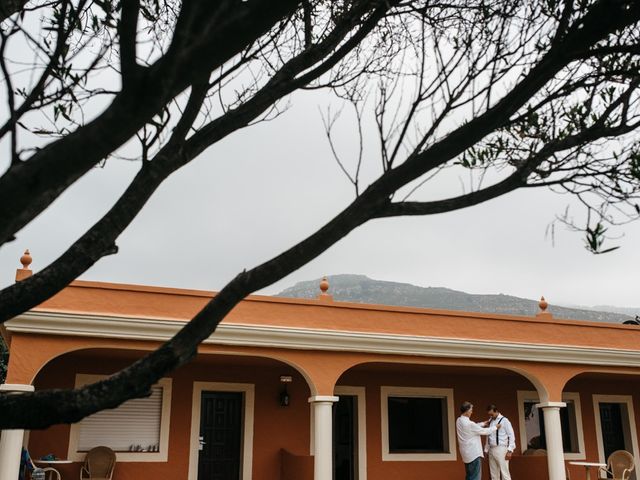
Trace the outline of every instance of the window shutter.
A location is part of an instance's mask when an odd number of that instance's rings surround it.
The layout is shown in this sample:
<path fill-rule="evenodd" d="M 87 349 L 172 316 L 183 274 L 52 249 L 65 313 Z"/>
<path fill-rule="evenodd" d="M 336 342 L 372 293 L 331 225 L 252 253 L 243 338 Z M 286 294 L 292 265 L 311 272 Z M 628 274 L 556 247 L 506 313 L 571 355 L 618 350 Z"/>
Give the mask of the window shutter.
<path fill-rule="evenodd" d="M 102 411 L 83 419 L 79 424 L 78 451 L 87 451 L 96 446 L 106 446 L 119 452 L 131 451 L 132 446 L 135 451 L 157 451 L 160 441 L 160 429 L 162 413 L 163 386 L 153 386 L 150 397 L 129 400 L 116 408 Z"/>

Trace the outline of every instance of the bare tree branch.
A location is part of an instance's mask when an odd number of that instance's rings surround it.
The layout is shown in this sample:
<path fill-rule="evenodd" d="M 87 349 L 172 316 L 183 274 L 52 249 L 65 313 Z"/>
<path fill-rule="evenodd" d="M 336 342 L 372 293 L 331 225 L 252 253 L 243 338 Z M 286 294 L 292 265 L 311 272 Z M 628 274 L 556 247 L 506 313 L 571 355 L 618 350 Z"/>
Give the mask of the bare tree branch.
<path fill-rule="evenodd" d="M 93 121 L 40 150 L 26 161 L 13 166 L 0 179 L 0 245 L 5 242 L 53 201 L 60 193 L 133 135 L 169 101 L 200 76 L 217 68 L 252 42 L 275 22 L 296 10 L 299 2 L 295 0 L 238 2 L 233 0 L 212 3 L 203 0 L 185 3 L 181 18 L 195 16 L 199 18 L 195 25 L 185 25 L 178 20 L 173 44 L 184 44 L 183 48 L 170 48 L 166 55 L 120 92 L 106 110 Z"/>
<path fill-rule="evenodd" d="M 274 258 L 250 270 L 242 272 L 226 286 L 175 336 L 157 350 L 106 380 L 74 390 L 56 390 L 27 393 L 18 396 L 0 395 L 0 408 L 4 414 L 0 420 L 0 426 L 4 428 L 42 428 L 57 422 L 73 422 L 102 409 L 114 407 L 127 399 L 147 394 L 151 385 L 169 371 L 189 361 L 196 353 L 197 345 L 214 331 L 219 323 L 234 306 L 249 293 L 267 286 L 310 261 L 353 230 L 370 219 L 380 215 L 389 207 L 391 196 L 399 189 L 428 172 L 455 158 L 492 132 L 505 126 L 514 115 L 563 68 L 590 47 L 611 33 L 638 22 L 640 15 L 640 5 L 614 0 L 598 2 L 551 47 L 519 82 L 493 106 L 423 151 L 414 153 L 402 164 L 385 172 L 346 208 L 332 220 L 306 239 Z M 196 141 L 193 148 L 196 152 L 202 146 Z M 211 129 L 204 136 L 213 135 Z M 304 75 L 291 83 L 299 82 Z"/>
<path fill-rule="evenodd" d="M 8 18 L 12 15 L 21 11 L 27 3 L 27 0 L 3 0 L 0 4 L 0 22 L 2 22 Z"/>
<path fill-rule="evenodd" d="M 6 287 L 0 291 L 0 323 L 39 304 L 59 291 L 103 257 L 117 252 L 116 239 L 133 220 L 164 179 L 196 157 L 203 149 L 249 123 L 260 115 L 276 100 L 327 71 L 354 48 L 375 26 L 377 22 L 390 9 L 391 3 L 383 2 L 370 15 L 350 38 L 325 61 L 298 77 L 299 72 L 304 72 L 319 59 L 336 48 L 352 29 L 354 16 L 362 15 L 367 2 L 360 2 L 354 6 L 354 12 L 345 15 L 338 23 L 333 33 L 322 42 L 302 52 L 283 66 L 264 87 L 242 105 L 203 126 L 189 139 L 185 140 L 203 97 L 202 85 L 195 87 L 181 120 L 176 127 L 170 141 L 149 161 L 145 162 L 133 181 L 109 212 L 49 266 L 25 280 Z"/>

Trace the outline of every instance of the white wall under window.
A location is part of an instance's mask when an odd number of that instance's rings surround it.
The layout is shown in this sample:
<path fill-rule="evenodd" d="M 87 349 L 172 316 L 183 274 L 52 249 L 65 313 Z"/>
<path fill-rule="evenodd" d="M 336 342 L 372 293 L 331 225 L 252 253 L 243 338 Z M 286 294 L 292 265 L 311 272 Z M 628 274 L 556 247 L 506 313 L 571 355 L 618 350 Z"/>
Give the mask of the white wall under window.
<path fill-rule="evenodd" d="M 456 460 L 455 417 L 453 402 L 453 389 L 414 387 L 381 386 L 381 405 L 382 457 L 383 461 L 443 461 Z M 389 437 L 390 432 L 389 417 L 389 398 L 398 400 L 415 398 L 438 399 L 442 400 L 442 435 L 443 451 L 439 452 L 391 452 Z M 424 431 L 426 436 L 431 432 Z"/>
<path fill-rule="evenodd" d="M 96 446 L 106 446 L 115 450 L 118 462 L 166 462 L 168 457 L 168 444 L 171 396 L 171 379 L 165 377 L 152 387 L 152 392 L 149 397 L 133 399 L 126 402 L 114 409 L 107 409 L 90 416 L 71 426 L 68 454 L 69 459 L 75 461 L 83 461 L 87 451 Z M 108 377 L 103 375 L 76 374 L 76 388 Z"/>
<path fill-rule="evenodd" d="M 572 445 L 570 446 L 565 445 L 565 450 L 571 449 L 571 452 L 565 451 L 564 456 L 566 460 L 585 460 L 584 436 L 583 431 L 581 406 L 579 393 L 569 392 L 562 393 L 562 401 L 567 403 L 567 408 L 569 412 L 569 433 Z M 520 441 L 520 448 L 523 453 L 527 450 L 531 438 L 540 434 L 539 429 L 539 424 L 540 420 L 537 416 L 543 413 L 536 408 L 531 414 L 529 419 L 525 418 L 526 414 L 525 409 L 525 404 L 540 403 L 538 393 L 534 391 L 517 391 L 518 402 Z"/>

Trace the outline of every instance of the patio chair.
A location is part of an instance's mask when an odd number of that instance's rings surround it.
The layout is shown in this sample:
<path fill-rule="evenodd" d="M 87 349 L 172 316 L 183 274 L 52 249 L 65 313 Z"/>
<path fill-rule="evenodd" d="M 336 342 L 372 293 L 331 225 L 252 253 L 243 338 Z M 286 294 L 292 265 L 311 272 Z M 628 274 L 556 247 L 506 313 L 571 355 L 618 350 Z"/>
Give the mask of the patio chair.
<path fill-rule="evenodd" d="M 116 460 L 116 454 L 112 449 L 102 446 L 92 448 L 86 455 L 85 460 L 80 472 L 80 480 L 111 480 L 112 478 Z"/>
<path fill-rule="evenodd" d="M 536 456 L 545 456 L 547 455 L 547 451 L 548 450 L 539 448 L 540 449 L 534 449 L 531 455 Z"/>
<path fill-rule="evenodd" d="M 629 480 L 632 472 L 635 468 L 633 455 L 625 450 L 617 450 L 610 454 L 607 460 L 607 467 L 598 469 L 600 473 L 604 473 L 608 478 L 609 474 L 614 480 Z"/>
<path fill-rule="evenodd" d="M 31 478 L 35 470 L 44 472 L 46 480 L 61 480 L 61 476 L 58 470 L 52 467 L 40 468 L 36 466 L 27 450 L 23 446 L 21 454 L 21 458 L 19 470 L 19 480 L 27 480 L 27 472 Z"/>

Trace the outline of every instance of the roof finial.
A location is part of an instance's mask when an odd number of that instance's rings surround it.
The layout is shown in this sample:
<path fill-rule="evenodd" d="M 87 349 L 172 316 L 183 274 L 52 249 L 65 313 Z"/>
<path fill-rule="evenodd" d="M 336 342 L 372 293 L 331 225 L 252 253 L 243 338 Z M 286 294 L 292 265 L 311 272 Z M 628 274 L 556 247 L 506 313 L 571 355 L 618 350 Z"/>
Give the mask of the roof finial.
<path fill-rule="evenodd" d="M 22 268 L 16 270 L 16 281 L 20 281 L 25 279 L 29 277 L 33 274 L 32 270 L 30 269 L 30 265 L 32 262 L 32 258 L 29 249 L 26 249 L 23 255 L 19 258 L 22 265 Z"/>
<path fill-rule="evenodd" d="M 542 312 L 545 312 L 548 307 L 548 302 L 545 300 L 544 296 L 542 296 L 539 302 L 539 307 Z"/>
<path fill-rule="evenodd" d="M 329 283 L 326 276 L 324 276 L 321 281 L 319 285 L 321 292 L 326 295 L 329 288 Z"/>
<path fill-rule="evenodd" d="M 320 282 L 319 286 L 321 291 L 320 296 L 319 294 L 318 299 L 323 300 L 327 300 L 331 301 L 333 298 L 331 294 L 327 293 L 329 289 L 329 283 L 326 276 L 324 276 Z"/>
<path fill-rule="evenodd" d="M 541 298 L 538 304 L 540 310 L 536 315 L 536 317 L 543 318 L 548 318 L 548 319 L 552 318 L 552 316 L 551 312 L 547 311 L 547 309 L 549 305 L 547 301 L 545 300 L 544 296 L 541 296 Z"/>

